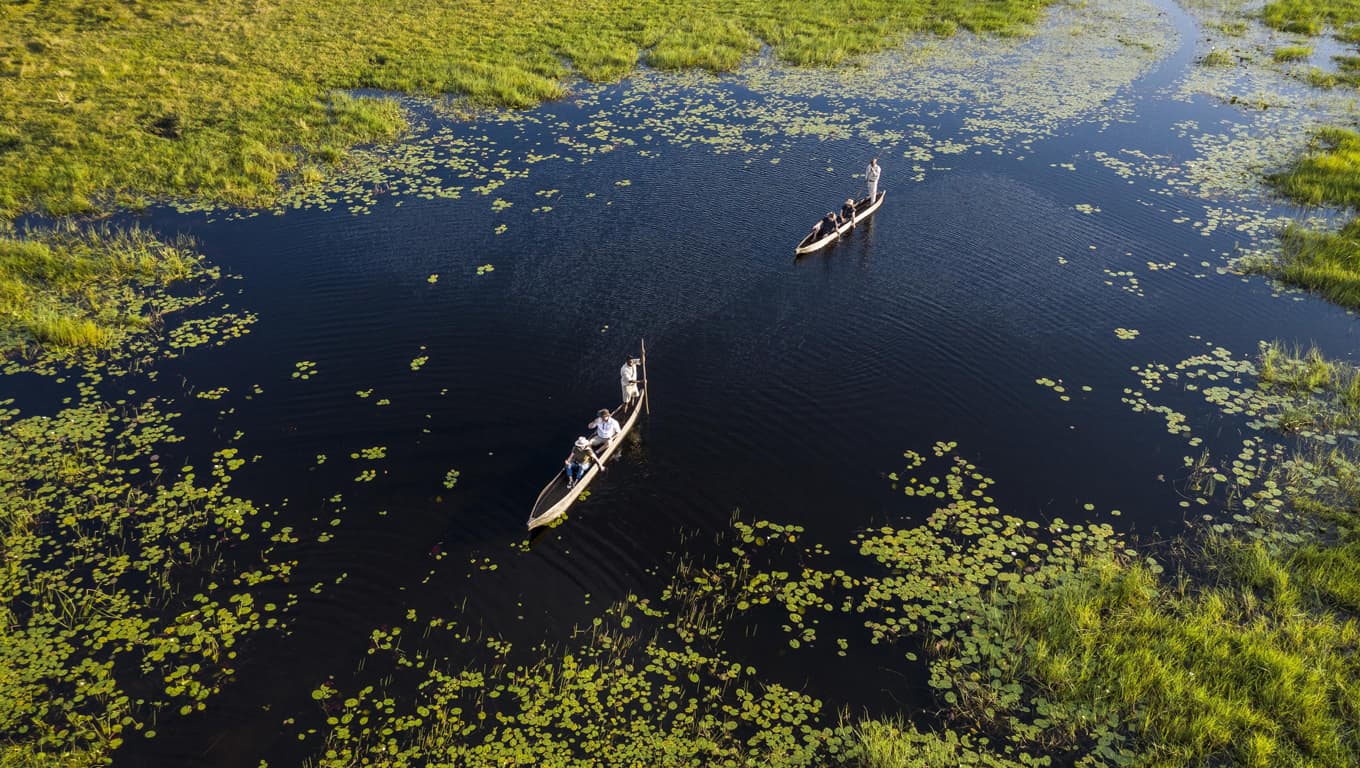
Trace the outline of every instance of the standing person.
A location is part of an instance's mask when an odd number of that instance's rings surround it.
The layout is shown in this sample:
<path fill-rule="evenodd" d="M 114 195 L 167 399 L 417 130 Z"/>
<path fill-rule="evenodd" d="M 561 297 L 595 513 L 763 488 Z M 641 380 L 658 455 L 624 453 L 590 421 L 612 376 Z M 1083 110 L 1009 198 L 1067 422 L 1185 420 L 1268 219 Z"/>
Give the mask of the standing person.
<path fill-rule="evenodd" d="M 622 401 L 626 409 L 639 394 L 638 383 L 638 367 L 640 363 L 640 358 L 633 358 L 626 361 L 620 369 L 620 381 L 622 392 Z"/>
<path fill-rule="evenodd" d="M 866 169 L 865 176 L 868 189 L 869 200 L 871 204 L 877 198 L 877 188 L 881 173 L 877 158 L 873 158 Z"/>
<path fill-rule="evenodd" d="M 590 442 L 586 437 L 582 436 L 575 441 L 573 448 L 564 462 L 568 489 L 572 488 L 584 475 L 588 466 L 588 462 L 593 461 L 603 473 L 604 467 L 598 456 L 591 447 Z"/>
<path fill-rule="evenodd" d="M 596 418 L 587 425 L 589 429 L 595 430 L 595 434 L 589 441 L 590 447 L 598 449 L 609 445 L 612 440 L 616 438 L 621 431 L 621 426 L 608 409 L 600 409 Z"/>

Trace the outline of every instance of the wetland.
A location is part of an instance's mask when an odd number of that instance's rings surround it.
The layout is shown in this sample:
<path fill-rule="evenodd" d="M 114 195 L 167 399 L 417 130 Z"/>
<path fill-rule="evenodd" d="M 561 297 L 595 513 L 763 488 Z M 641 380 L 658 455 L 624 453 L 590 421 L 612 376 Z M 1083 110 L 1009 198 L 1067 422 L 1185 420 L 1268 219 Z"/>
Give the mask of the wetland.
<path fill-rule="evenodd" d="M 0 9 L 0 349 L 0 627 L 0 766 L 710 765 L 841 766 L 1353 765 L 1360 757 L 1360 380 L 1356 368 L 1352 10 L 1323 3 L 787 3 L 482 3 L 452 15 L 433 2 L 380 11 L 361 4 L 14 3 Z M 527 510 L 597 408 L 617 402 L 616 370 L 646 338 L 650 408 L 589 494 L 548 530 L 525 535 Z M 884 166 L 885 205 L 827 251 L 793 260 L 806 226 L 859 190 L 869 157 Z"/>

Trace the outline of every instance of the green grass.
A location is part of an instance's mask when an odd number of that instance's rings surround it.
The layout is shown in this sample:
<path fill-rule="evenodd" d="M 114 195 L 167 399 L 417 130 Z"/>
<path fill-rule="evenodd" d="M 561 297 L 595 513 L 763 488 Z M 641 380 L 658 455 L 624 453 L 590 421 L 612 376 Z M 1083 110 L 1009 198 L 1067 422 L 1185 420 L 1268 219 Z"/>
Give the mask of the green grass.
<path fill-rule="evenodd" d="M 1355 42 L 1360 31 L 1360 4 L 1352 0 L 1276 0 L 1266 4 L 1261 13 L 1262 21 L 1270 27 L 1287 32 L 1315 36 L 1328 29 L 1334 30 L 1338 38 L 1348 42 Z"/>
<path fill-rule="evenodd" d="M 1355 171 L 1360 165 L 1360 134 L 1346 128 L 1328 127 L 1317 130 L 1310 141 L 1307 152 L 1286 172 L 1274 175 L 1269 178 L 1284 194 L 1297 201 L 1311 205 L 1324 204 L 1355 206 L 1360 202 L 1360 179 L 1355 178 Z"/>
<path fill-rule="evenodd" d="M 1329 300 L 1346 307 L 1360 308 L 1360 222 L 1353 221 L 1334 232 L 1314 231 L 1297 224 L 1289 224 L 1281 234 L 1281 255 L 1276 259 L 1248 262 L 1243 265 L 1249 270 L 1272 275 L 1288 283 L 1317 292 Z M 1350 130 L 1332 127 L 1319 130 L 1311 140 L 1309 152 L 1300 158 L 1287 170 L 1269 177 L 1269 181 L 1285 196 L 1304 204 L 1360 207 L 1360 134 Z"/>
<path fill-rule="evenodd" d="M 1201 590 L 1161 582 L 1140 563 L 1124 564 L 1111 559 L 1093 561 L 1053 589 L 1028 594 L 1002 613 L 997 627 L 1017 654 L 1031 686 L 1049 702 L 1048 719 L 1071 724 L 1074 738 L 1079 738 L 1084 726 L 1113 718 L 1129 727 L 1142 754 L 1141 765 L 1350 766 L 1360 762 L 1360 737 L 1354 726 L 1360 700 L 1360 630 L 1353 616 L 1337 617 L 1309 577 L 1318 572 L 1272 554 L 1261 544 L 1219 541 L 1210 550 L 1214 559 L 1225 564 L 1215 585 Z M 1348 577 L 1328 588 L 1343 593 L 1359 585 L 1353 560 Z M 1336 554 L 1334 550 L 1318 549 L 1320 560 Z"/>
<path fill-rule="evenodd" d="M 992 768 L 1018 768 L 1023 764 L 994 753 L 978 737 L 949 731 L 939 733 L 923 732 L 898 720 L 867 720 L 859 723 L 851 730 L 851 745 L 847 751 L 850 757 L 841 764 L 845 768 L 960 768 L 964 766 L 974 766 Z"/>
<path fill-rule="evenodd" d="M 643 62 L 659 68 L 731 71 L 766 42 L 787 62 L 826 66 L 899 44 L 909 33 L 949 33 L 958 28 L 999 36 L 1019 33 L 1034 22 L 1047 0 L 731 0 L 721 3 L 710 0 L 545 0 L 517 3 L 482 0 L 455 4 L 426 0 L 395 4 L 310 0 L 257 4 L 176 0 L 97 4 L 60 0 L 0 4 L 0 218 L 31 210 L 60 214 L 144 203 L 150 198 L 199 196 L 214 202 L 247 205 L 268 203 L 284 180 L 317 180 L 356 144 L 391 140 L 405 128 L 404 112 L 394 99 L 350 96 L 352 89 L 459 95 L 475 105 L 525 107 L 564 95 L 568 77 L 615 81 Z"/>
<path fill-rule="evenodd" d="M 1314 50 L 1312 46 L 1302 45 L 1290 45 L 1277 48 L 1273 53 L 1273 59 L 1277 62 L 1291 62 L 1305 60 L 1311 56 Z"/>
<path fill-rule="evenodd" d="M 150 295 L 174 283 L 210 273 L 188 241 L 166 242 L 142 229 L 77 228 L 65 225 L 18 234 L 0 234 L 0 356 L 35 345 L 62 347 L 104 348 L 133 332 L 153 324 L 158 317 Z"/>
<path fill-rule="evenodd" d="M 1271 275 L 1285 282 L 1317 293 L 1328 300 L 1345 307 L 1360 309 L 1360 220 L 1351 222 L 1336 232 L 1313 231 L 1295 223 L 1288 224 L 1281 235 L 1281 251 L 1278 258 L 1269 261 L 1253 262 L 1246 265 L 1249 270 Z"/>

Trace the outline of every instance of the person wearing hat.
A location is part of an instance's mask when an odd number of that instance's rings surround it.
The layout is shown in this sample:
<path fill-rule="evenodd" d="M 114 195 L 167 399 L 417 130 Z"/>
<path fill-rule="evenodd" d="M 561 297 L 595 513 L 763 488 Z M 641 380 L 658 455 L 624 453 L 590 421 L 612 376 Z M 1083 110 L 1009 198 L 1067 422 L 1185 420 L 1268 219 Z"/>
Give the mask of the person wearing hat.
<path fill-rule="evenodd" d="M 591 448 L 598 449 L 608 445 L 622 431 L 619 423 L 613 416 L 609 409 L 600 409 L 595 420 L 591 421 L 586 427 L 595 430 L 595 434 L 589 441 Z"/>
<path fill-rule="evenodd" d="M 620 369 L 620 381 L 622 392 L 622 399 L 625 407 L 631 404 L 634 398 L 638 397 L 639 393 L 638 384 L 638 367 L 640 363 L 640 358 L 633 358 L 626 361 Z"/>
<path fill-rule="evenodd" d="M 565 471 L 567 478 L 567 488 L 572 488 L 585 474 L 589 461 L 594 461 L 602 473 L 604 467 L 598 456 L 592 448 L 589 440 L 583 436 L 577 438 L 571 451 L 565 462 Z"/>
<path fill-rule="evenodd" d="M 855 221 L 856 214 L 854 201 L 852 198 L 848 198 L 842 207 L 840 214 L 843 223 L 847 222 L 853 225 Z"/>

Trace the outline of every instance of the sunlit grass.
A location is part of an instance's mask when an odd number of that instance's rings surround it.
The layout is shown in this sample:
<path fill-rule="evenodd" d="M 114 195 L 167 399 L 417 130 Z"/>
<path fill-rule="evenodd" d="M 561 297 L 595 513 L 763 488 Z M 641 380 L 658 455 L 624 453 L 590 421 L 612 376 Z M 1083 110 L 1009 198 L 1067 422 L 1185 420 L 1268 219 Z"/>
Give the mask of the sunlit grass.
<path fill-rule="evenodd" d="M 200 196 L 229 204 L 262 204 L 274 199 L 280 179 L 319 180 L 357 144 L 390 140 L 405 129 L 404 112 L 394 99 L 352 93 L 356 88 L 420 94 L 455 94 L 476 105 L 526 107 L 563 96 L 570 76 L 609 81 L 625 76 L 640 60 L 665 69 L 697 68 L 731 72 L 767 42 L 782 59 L 801 65 L 832 64 L 898 44 L 913 33 L 949 34 L 957 27 L 984 34 L 1013 35 L 1033 24 L 1046 0 L 782 0 L 768 1 L 557 0 L 515 3 L 484 0 L 455 4 L 424 0 L 397 4 L 300 0 L 258 4 L 169 0 L 94 5 L 62 0 L 50 3 L 0 3 L 0 217 L 35 209 L 59 215 L 120 205 L 139 206 L 156 197 Z"/>
<path fill-rule="evenodd" d="M 1077 727 L 1114 717 L 1131 726 L 1149 764 L 1270 766 L 1292 764 L 1347 766 L 1360 762 L 1360 743 L 1354 730 L 1354 704 L 1360 694 L 1360 660 L 1353 651 L 1360 637 L 1355 618 L 1338 618 L 1318 602 L 1302 572 L 1258 544 L 1222 542 L 1213 545 L 1214 560 L 1225 563 L 1218 584 L 1198 592 L 1184 584 L 1163 584 L 1142 565 L 1105 560 L 1091 562 L 1057 587 L 1023 597 L 1000 623 L 1021 656 L 1018 666 L 1050 703 L 1049 716 Z M 1355 588 L 1349 581 L 1336 589 Z"/>
<path fill-rule="evenodd" d="M 1277 62 L 1289 62 L 1305 60 L 1311 56 L 1313 52 L 1313 47 L 1305 45 L 1291 45 L 1278 47 L 1273 53 L 1273 59 Z"/>
<path fill-rule="evenodd" d="M 1273 275 L 1288 283 L 1317 292 L 1329 300 L 1347 307 L 1360 308 L 1360 223 L 1353 221 L 1335 232 L 1314 231 L 1297 224 L 1289 224 L 1281 233 L 1281 253 L 1278 259 L 1244 261 L 1246 269 Z M 1315 133 L 1308 153 L 1294 162 L 1288 170 L 1270 177 L 1270 181 L 1285 195 L 1304 204 L 1360 207 L 1360 134 L 1341 128 L 1324 128 Z"/>
<path fill-rule="evenodd" d="M 1237 61 L 1236 56 L 1229 51 L 1222 49 L 1213 49 L 1206 54 L 1200 61 L 1203 66 L 1214 67 L 1231 67 L 1236 65 Z"/>
<path fill-rule="evenodd" d="M 1270 275 L 1290 284 L 1312 291 L 1337 304 L 1352 308 L 1360 308 L 1360 221 L 1353 221 L 1337 232 L 1314 231 L 1293 223 L 1286 226 L 1281 235 L 1281 251 L 1278 257 L 1266 260 L 1259 259 L 1243 262 L 1246 270 Z"/>
<path fill-rule="evenodd" d="M 1273 28 L 1296 34 L 1317 35 L 1329 28 L 1335 31 L 1337 37 L 1343 41 L 1356 42 L 1360 37 L 1360 6 L 1352 0 L 1275 0 L 1266 4 L 1261 13 L 1262 22 Z"/>
<path fill-rule="evenodd" d="M 64 347 L 105 347 L 127 332 L 143 328 L 154 320 L 145 306 L 145 292 L 206 273 L 204 265 L 186 242 L 166 242 L 141 229 L 78 228 L 66 225 L 19 234 L 0 235 L 0 354 L 36 343 Z"/>

